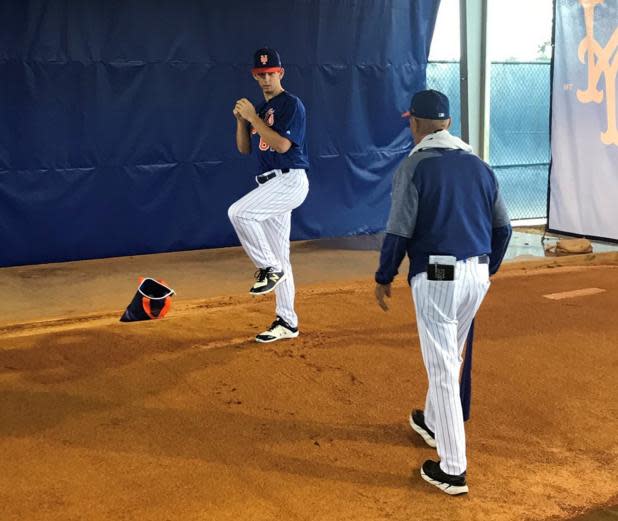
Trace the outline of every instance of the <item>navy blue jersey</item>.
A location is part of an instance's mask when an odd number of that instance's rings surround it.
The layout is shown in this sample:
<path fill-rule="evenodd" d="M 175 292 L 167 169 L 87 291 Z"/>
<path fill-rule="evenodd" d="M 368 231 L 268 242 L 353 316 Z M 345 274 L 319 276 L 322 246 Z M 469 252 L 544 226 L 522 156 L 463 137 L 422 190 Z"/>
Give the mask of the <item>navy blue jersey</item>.
<path fill-rule="evenodd" d="M 297 168 L 308 169 L 309 165 L 305 141 L 306 127 L 306 114 L 304 106 L 298 97 L 285 91 L 262 104 L 257 110 L 258 116 L 270 127 L 275 131 L 292 142 L 290 149 L 285 153 L 277 153 L 264 142 L 252 127 L 251 131 L 252 137 L 255 136 L 255 141 L 251 144 L 256 148 L 259 164 L 259 170 L 258 174 L 275 169 L 290 169 Z"/>

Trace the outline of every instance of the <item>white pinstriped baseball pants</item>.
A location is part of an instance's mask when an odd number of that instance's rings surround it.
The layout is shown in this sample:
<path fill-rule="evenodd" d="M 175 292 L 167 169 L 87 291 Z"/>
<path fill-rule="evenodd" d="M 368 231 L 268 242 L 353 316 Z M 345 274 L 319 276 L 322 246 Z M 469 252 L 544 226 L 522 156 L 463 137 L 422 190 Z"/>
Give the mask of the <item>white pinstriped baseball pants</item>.
<path fill-rule="evenodd" d="M 275 288 L 276 302 L 276 314 L 293 327 L 297 327 L 298 321 L 294 308 L 295 288 L 290 258 L 290 246 L 291 212 L 302 204 L 308 193 L 309 184 L 305 169 L 292 169 L 284 174 L 279 170 L 276 177 L 262 184 L 231 205 L 228 211 L 229 218 L 246 253 L 257 268 L 273 267 L 277 271 L 282 271 L 288 276 Z"/>
<path fill-rule="evenodd" d="M 471 323 L 490 286 L 488 264 L 481 264 L 475 257 L 464 261 L 457 261 L 455 268 L 455 281 L 427 281 L 427 273 L 421 273 L 414 276 L 411 283 L 422 355 L 428 378 L 428 389 L 424 412 L 426 425 L 435 433 L 441 469 L 448 474 L 457 475 L 465 471 L 467 467 L 464 421 L 459 389 L 459 378 L 463 351 Z"/>

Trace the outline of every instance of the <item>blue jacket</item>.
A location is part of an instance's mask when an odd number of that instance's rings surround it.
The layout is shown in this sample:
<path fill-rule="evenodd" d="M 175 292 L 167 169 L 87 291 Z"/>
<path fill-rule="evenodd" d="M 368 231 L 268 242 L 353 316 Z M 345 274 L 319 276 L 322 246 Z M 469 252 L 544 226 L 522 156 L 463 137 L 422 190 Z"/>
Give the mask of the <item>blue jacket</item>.
<path fill-rule="evenodd" d="M 490 256 L 490 274 L 496 273 L 503 259 L 512 231 L 504 202 L 500 194 L 497 180 L 491 168 L 474 154 L 460 149 L 429 148 L 414 152 L 401 163 L 393 179 L 392 203 L 380 260 L 380 265 L 375 277 L 376 283 L 387 284 L 393 280 L 406 253 L 410 259 L 409 281 L 415 275 L 427 270 L 428 255 L 453 255 L 459 260 L 486 254 Z"/>

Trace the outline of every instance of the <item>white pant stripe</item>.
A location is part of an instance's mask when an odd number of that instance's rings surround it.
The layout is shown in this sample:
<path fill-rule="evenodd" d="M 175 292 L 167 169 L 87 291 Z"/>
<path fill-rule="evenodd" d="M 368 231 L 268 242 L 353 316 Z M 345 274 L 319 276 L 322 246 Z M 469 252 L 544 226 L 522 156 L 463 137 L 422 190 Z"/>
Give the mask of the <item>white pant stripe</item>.
<path fill-rule="evenodd" d="M 489 287 L 488 264 L 479 264 L 477 257 L 463 261 L 457 261 L 455 268 L 455 281 L 428 281 L 426 272 L 416 275 L 412 280 L 412 293 L 415 307 L 421 350 L 429 381 L 425 405 L 425 420 L 429 428 L 435 433 L 438 453 L 442 470 L 449 474 L 461 474 L 467 467 L 464 424 L 459 392 L 459 376 L 463 349 L 471 323 Z"/>
<path fill-rule="evenodd" d="M 283 270 L 288 277 L 275 289 L 276 301 L 276 313 L 293 327 L 297 327 L 298 321 L 294 308 L 295 286 L 290 260 L 290 246 L 291 212 L 303 203 L 308 193 L 308 180 L 304 169 L 291 169 L 286 175 L 279 172 L 277 176 L 262 184 L 231 205 L 228 211 L 229 218 L 246 253 L 257 268 L 273 267 L 278 271 Z"/>

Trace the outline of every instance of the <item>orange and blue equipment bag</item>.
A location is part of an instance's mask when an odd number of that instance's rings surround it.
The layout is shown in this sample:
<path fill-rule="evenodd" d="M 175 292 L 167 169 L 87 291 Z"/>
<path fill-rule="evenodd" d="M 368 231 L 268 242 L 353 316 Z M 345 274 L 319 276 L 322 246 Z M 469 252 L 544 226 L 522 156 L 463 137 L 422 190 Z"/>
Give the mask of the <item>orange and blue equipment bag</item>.
<path fill-rule="evenodd" d="M 135 295 L 120 319 L 123 322 L 128 322 L 139 321 L 164 318 L 171 306 L 171 297 L 175 294 L 174 290 L 167 286 L 164 280 L 156 280 L 148 277 L 144 278 L 142 276 L 139 280 L 140 284 Z"/>

